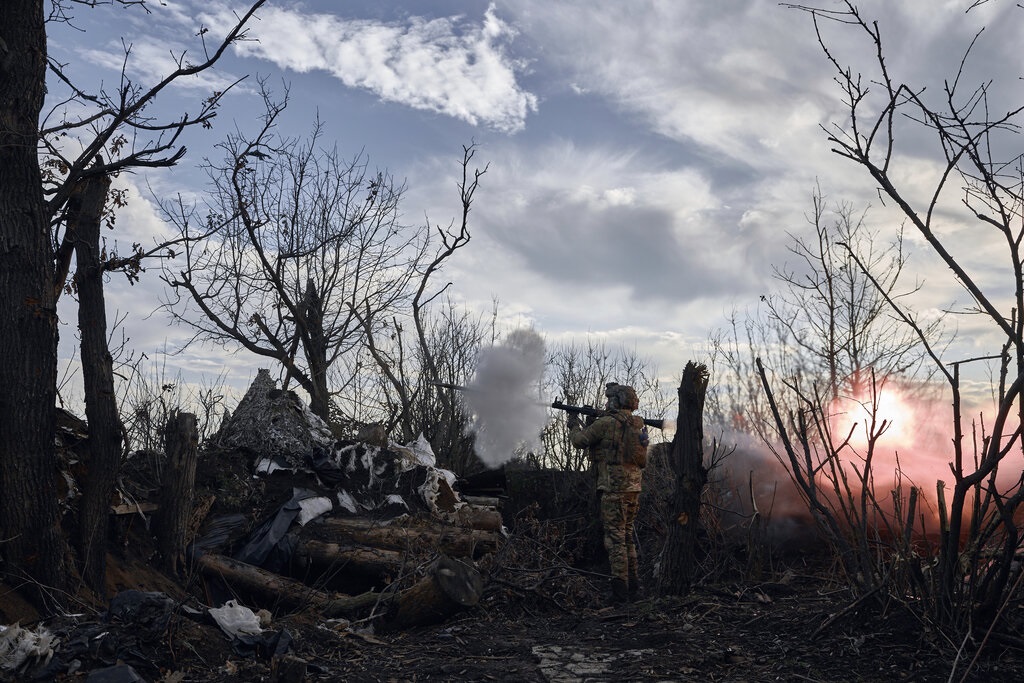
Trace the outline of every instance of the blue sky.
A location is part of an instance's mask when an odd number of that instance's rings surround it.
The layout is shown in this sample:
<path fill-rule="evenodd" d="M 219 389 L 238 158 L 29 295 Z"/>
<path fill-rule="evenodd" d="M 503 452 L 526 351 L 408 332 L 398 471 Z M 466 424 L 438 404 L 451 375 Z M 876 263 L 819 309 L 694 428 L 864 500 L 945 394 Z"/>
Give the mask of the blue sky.
<path fill-rule="evenodd" d="M 212 130 L 188 133 L 188 154 L 176 170 L 122 176 L 132 200 L 118 219 L 119 241 L 149 243 L 165 230 L 151 204 L 151 194 L 198 196 L 204 185 L 197 165 L 229 130 L 257 125 L 256 75 L 279 91 L 288 86 L 291 101 L 280 128 L 287 135 L 306 135 L 317 113 L 345 157 L 364 150 L 371 162 L 409 183 L 404 212 L 408 222 L 447 223 L 457 212 L 455 182 L 462 145 L 477 142 L 479 163 L 490 163 L 472 213 L 473 240 L 447 267 L 454 297 L 484 311 L 496 300 L 508 325 L 533 325 L 549 342 L 594 339 L 625 346 L 656 362 L 666 380 L 675 377 L 689 359 L 704 359 L 709 332 L 722 325 L 729 310 L 755 308 L 760 295 L 772 291 L 771 266 L 786 262 L 787 233 L 803 234 L 815 183 L 831 198 L 872 206 L 869 220 L 890 235 L 900 218 L 881 203 L 865 173 L 831 153 L 820 126 L 844 119 L 840 93 L 817 45 L 809 15 L 766 0 L 566 0 L 317 2 L 268 2 L 250 29 L 251 41 L 234 48 L 215 72 L 171 89 L 153 111 L 175 113 L 244 74 L 251 77 L 228 96 Z M 1022 102 L 1018 52 L 1024 13 L 1011 2 L 992 1 L 965 15 L 966 1 L 859 2 L 864 14 L 879 18 L 894 73 L 937 93 L 979 28 L 988 25 L 966 76 L 995 79 L 995 88 Z M 152 83 L 169 68 L 171 53 L 197 53 L 200 26 L 218 35 L 244 6 L 238 2 L 169 0 L 150 3 L 151 15 L 132 7 L 79 8 L 73 26 L 54 26 L 50 34 L 50 56 L 69 65 L 75 81 L 92 88 L 115 85 L 124 55 L 122 39 L 132 45 L 127 74 L 141 84 Z M 166 343 L 172 349 L 189 336 L 154 311 L 162 287 L 155 269 L 133 288 L 117 277 L 107 289 L 111 311 L 131 312 L 125 323 L 133 347 L 149 353 Z M 916 303 L 923 310 L 943 308 L 964 297 L 914 238 L 912 269 L 927 284 Z M 937 169 L 927 137 L 910 136 L 899 152 L 899 176 L 922 197 Z M 173 360 L 191 375 L 228 366 L 232 381 L 245 386 L 260 364 L 242 354 L 228 358 L 197 347 Z M 989 270 L 986 248 L 966 226 L 951 195 L 947 235 L 971 253 L 980 274 Z M 859 36 L 829 25 L 837 51 L 868 65 L 870 56 Z M 967 344 L 983 349 L 988 330 L 966 319 Z"/>

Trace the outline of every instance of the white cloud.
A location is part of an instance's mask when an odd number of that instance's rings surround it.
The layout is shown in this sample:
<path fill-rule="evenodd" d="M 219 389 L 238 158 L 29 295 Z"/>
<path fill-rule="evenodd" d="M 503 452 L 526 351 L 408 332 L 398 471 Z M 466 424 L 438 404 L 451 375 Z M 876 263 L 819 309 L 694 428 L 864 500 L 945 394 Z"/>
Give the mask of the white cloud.
<path fill-rule="evenodd" d="M 119 43 L 110 43 L 104 48 L 82 48 L 79 53 L 83 60 L 118 73 L 124 67 L 128 76 L 145 89 L 154 86 L 181 66 L 204 62 L 206 58 L 202 53 L 177 43 L 167 42 L 150 37 L 142 41 L 128 44 L 130 51 L 126 62 L 124 47 Z M 206 91 L 224 90 L 238 79 L 234 74 L 209 69 L 198 74 L 176 79 L 173 87 Z"/>
<path fill-rule="evenodd" d="M 525 64 L 509 56 L 505 47 L 515 36 L 514 28 L 499 19 L 492 4 L 478 25 L 459 16 L 429 20 L 414 16 L 403 22 L 384 23 L 370 20 L 350 20 L 335 15 L 307 13 L 298 8 L 267 7 L 250 29 L 254 41 L 237 44 L 239 54 L 267 59 L 282 68 L 302 73 L 317 70 L 327 71 L 348 87 L 365 89 L 388 101 L 457 118 L 474 125 L 483 124 L 504 132 L 521 131 L 529 114 L 537 110 L 537 97 L 519 86 L 516 75 L 525 69 Z M 204 20 L 222 28 L 233 20 L 234 14 L 224 9 L 204 16 Z"/>

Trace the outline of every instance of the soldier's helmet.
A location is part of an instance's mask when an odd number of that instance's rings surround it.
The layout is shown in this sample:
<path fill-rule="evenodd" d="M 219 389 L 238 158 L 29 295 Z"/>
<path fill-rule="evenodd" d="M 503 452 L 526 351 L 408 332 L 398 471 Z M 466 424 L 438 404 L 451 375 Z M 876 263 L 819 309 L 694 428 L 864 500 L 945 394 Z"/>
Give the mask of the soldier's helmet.
<path fill-rule="evenodd" d="M 614 383 L 609 383 L 606 385 L 605 396 L 610 399 L 614 397 L 620 409 L 635 410 L 639 407 L 639 401 L 638 396 L 635 391 L 631 386 Z"/>

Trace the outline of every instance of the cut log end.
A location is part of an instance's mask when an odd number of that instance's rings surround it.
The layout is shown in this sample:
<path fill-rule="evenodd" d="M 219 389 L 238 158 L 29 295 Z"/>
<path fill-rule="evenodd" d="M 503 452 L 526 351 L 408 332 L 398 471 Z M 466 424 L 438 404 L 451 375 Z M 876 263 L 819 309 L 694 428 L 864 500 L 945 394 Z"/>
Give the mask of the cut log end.
<path fill-rule="evenodd" d="M 385 626 L 394 629 L 400 629 L 440 622 L 459 610 L 477 604 L 483 592 L 483 581 L 478 571 L 470 564 L 442 555 L 433 565 L 425 577 L 399 596 L 395 610 Z"/>

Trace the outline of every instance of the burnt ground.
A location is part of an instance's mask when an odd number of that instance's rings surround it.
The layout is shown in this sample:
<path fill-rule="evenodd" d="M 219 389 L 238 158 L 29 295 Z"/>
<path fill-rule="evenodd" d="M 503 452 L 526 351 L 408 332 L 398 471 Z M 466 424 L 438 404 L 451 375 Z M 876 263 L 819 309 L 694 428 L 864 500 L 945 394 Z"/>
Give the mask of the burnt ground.
<path fill-rule="evenodd" d="M 43 626 L 58 638 L 49 664 L 33 660 L 17 671 L 0 671 L 0 681 L 48 680 L 111 683 L 139 680 L 163 683 L 281 681 L 745 681 L 1024 681 L 1024 598 L 1016 592 L 997 629 L 962 644 L 924 620 L 909 602 L 883 592 L 860 601 L 836 578 L 828 557 L 809 539 L 753 573 L 752 558 L 711 543 L 698 568 L 699 581 L 685 597 L 656 597 L 653 590 L 633 604 L 608 606 L 602 570 L 584 561 L 594 540 L 585 510 L 566 515 L 580 495 L 572 482 L 567 495 L 540 491 L 537 481 L 510 484 L 509 508 L 521 511 L 507 520 L 509 539 L 500 549 L 475 561 L 486 585 L 479 603 L 432 625 L 390 631 L 381 610 L 367 610 L 344 619 L 325 620 L 316 612 L 266 606 L 272 614 L 262 636 L 247 643 L 229 639 L 208 616 L 204 606 L 214 603 L 197 574 L 175 580 L 154 569 L 152 540 L 139 515 L 120 519 L 119 543 L 110 556 L 108 592 L 147 591 L 157 596 L 135 607 L 115 610 L 112 602 L 83 603 L 72 617 L 42 619 L 11 587 L 0 584 L 0 625 Z M 247 511 L 254 522 L 273 510 L 293 482 L 280 480 L 279 489 L 251 477 L 248 463 L 220 461 L 214 472 L 199 473 L 197 494 L 216 492 L 221 511 Z M 640 525 L 643 547 L 655 549 L 664 533 L 658 513 Z M 654 557 L 642 558 L 646 586 L 653 587 Z M 516 503 L 516 486 L 525 486 L 531 505 Z M 656 503 L 642 501 L 641 510 L 656 511 Z"/>
<path fill-rule="evenodd" d="M 179 610 L 157 625 L 152 609 L 113 617 L 86 612 L 73 619 L 45 621 L 63 641 L 49 667 L 6 673 L 2 680 L 121 681 L 387 681 L 939 681 L 955 680 L 984 681 L 1024 681 L 1024 655 L 1018 635 L 996 634 L 985 643 L 980 658 L 967 669 L 978 643 L 969 643 L 951 678 L 957 647 L 895 600 L 855 602 L 847 590 L 818 575 L 788 571 L 768 582 L 701 584 L 685 597 L 647 597 L 628 605 L 606 606 L 599 577 L 565 566 L 514 567 L 492 565 L 482 601 L 438 624 L 391 633 L 377 619 L 325 620 L 310 612 L 279 613 L 267 627 L 274 639 L 247 646 L 230 640 L 213 624 Z M 175 592 L 173 584 L 144 564 L 117 564 L 120 587 Z M 141 679 L 112 677 L 131 666 Z M 0 610 L 16 609 L 7 595 L 0 599 Z M 1010 607 L 1019 625 L 1020 601 Z"/>
<path fill-rule="evenodd" d="M 317 620 L 313 615 L 293 614 L 276 619 L 271 628 L 286 630 L 292 639 L 288 652 L 275 663 L 262 654 L 234 647 L 217 628 L 176 614 L 163 634 L 148 640 L 139 630 L 103 624 L 104 639 L 121 639 L 109 651 L 78 655 L 79 672 L 41 680 L 86 680 L 87 673 L 124 661 L 148 681 L 237 681 L 286 680 L 289 666 L 306 670 L 306 681 L 626 681 L 949 681 L 955 648 L 895 604 L 879 611 L 878 604 L 828 620 L 849 606 L 841 591 L 831 590 L 816 579 L 800 577 L 788 585 L 700 587 L 685 598 L 647 599 L 621 607 L 555 605 L 556 597 L 513 598 L 498 587 L 479 605 L 438 625 L 394 633 L 378 633 L 342 622 Z M 1024 675 L 1022 652 L 991 643 L 967 679 L 974 681 L 1020 681 Z M 959 680 L 967 664 L 962 661 L 953 680 Z M 5 680 L 31 680 L 24 673 Z"/>

